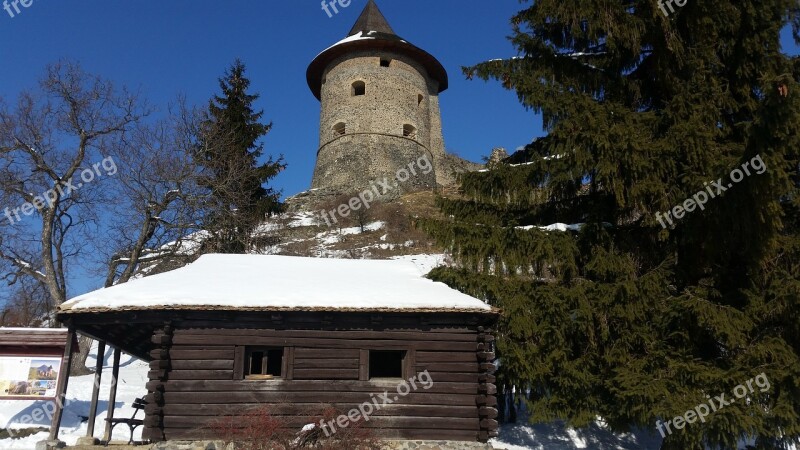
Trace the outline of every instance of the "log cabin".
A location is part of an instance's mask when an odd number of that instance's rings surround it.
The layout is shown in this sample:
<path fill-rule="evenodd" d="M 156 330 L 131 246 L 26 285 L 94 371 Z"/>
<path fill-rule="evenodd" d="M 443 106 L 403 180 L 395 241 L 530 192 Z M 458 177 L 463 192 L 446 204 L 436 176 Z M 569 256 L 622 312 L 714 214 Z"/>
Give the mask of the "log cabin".
<path fill-rule="evenodd" d="M 143 439 L 153 442 L 215 439 L 208 424 L 216 418 L 261 406 L 273 407 L 276 415 L 291 415 L 318 404 L 329 404 L 345 412 L 421 373 L 426 373 L 431 383 L 426 389 L 415 389 L 375 412 L 366 424 L 381 438 L 407 440 L 439 440 L 483 442 L 497 435 L 497 416 L 494 379 L 494 338 L 491 332 L 499 312 L 479 300 L 425 278 L 414 263 L 407 261 L 346 260 L 251 255 L 205 255 L 187 267 L 83 295 L 63 304 L 57 317 L 73 330 L 150 362 L 149 383 L 142 387 L 147 403 Z"/>

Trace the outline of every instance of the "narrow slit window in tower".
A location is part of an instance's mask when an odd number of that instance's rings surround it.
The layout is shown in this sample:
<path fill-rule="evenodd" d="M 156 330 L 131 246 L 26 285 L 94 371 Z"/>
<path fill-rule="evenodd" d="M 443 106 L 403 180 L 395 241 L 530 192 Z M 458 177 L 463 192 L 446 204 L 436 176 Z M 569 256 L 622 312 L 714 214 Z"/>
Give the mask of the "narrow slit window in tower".
<path fill-rule="evenodd" d="M 422 94 L 419 94 L 417 99 L 418 103 L 418 106 L 421 106 L 422 102 L 423 102 L 424 98 Z"/>
<path fill-rule="evenodd" d="M 346 133 L 346 125 L 344 122 L 340 122 L 333 126 L 333 132 L 335 137 L 344 136 Z"/>
<path fill-rule="evenodd" d="M 357 81 L 353 83 L 352 88 L 352 96 L 363 96 L 365 95 L 366 87 L 365 82 L 361 81 Z"/>
<path fill-rule="evenodd" d="M 416 129 L 413 125 L 407 124 L 406 123 L 403 127 L 403 136 L 406 137 L 413 139 L 416 139 Z"/>

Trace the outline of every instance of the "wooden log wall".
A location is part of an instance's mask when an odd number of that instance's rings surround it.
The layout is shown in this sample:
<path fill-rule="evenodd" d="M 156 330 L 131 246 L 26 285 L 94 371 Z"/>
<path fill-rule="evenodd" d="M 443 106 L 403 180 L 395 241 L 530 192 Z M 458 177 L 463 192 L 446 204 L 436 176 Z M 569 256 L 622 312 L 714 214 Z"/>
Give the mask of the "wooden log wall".
<path fill-rule="evenodd" d="M 494 346 L 494 336 L 490 334 L 490 330 L 483 327 L 478 327 L 478 334 L 477 359 L 479 362 L 479 366 L 481 373 L 479 377 L 479 398 L 477 402 L 479 406 L 480 425 L 479 440 L 484 442 L 493 437 L 497 437 L 499 425 L 497 419 L 498 414 L 497 405 L 495 378 L 493 374 L 496 366 L 492 363 L 495 359 Z"/>
<path fill-rule="evenodd" d="M 147 406 L 142 435 L 143 439 L 157 442 L 165 440 L 164 427 L 165 386 L 172 368 L 170 351 L 172 344 L 174 329 L 171 324 L 166 324 L 163 328 L 155 330 L 151 340 L 154 348 L 151 352 L 152 359 L 150 363 L 149 380 L 147 384 L 148 393 L 145 398 Z"/>
<path fill-rule="evenodd" d="M 341 318 L 306 322 L 302 328 L 275 317 L 261 323 L 215 324 L 185 322 L 165 327 L 154 334 L 148 400 L 145 438 L 153 440 L 214 439 L 208 423 L 221 416 L 238 414 L 258 406 L 271 405 L 274 414 L 284 416 L 298 429 L 308 422 L 296 415 L 319 410 L 320 404 L 332 404 L 344 413 L 385 390 L 394 398 L 399 380 L 368 380 L 368 350 L 406 350 L 404 377 L 409 378 L 427 370 L 434 385 L 425 391 L 419 381 L 416 390 L 375 412 L 366 426 L 375 428 L 378 435 L 385 438 L 484 441 L 497 434 L 493 341 L 490 330 L 477 325 L 435 324 L 428 322 L 421 328 L 399 318 L 353 315 Z M 247 346 L 284 347 L 282 379 L 252 381 L 243 379 L 243 355 Z"/>

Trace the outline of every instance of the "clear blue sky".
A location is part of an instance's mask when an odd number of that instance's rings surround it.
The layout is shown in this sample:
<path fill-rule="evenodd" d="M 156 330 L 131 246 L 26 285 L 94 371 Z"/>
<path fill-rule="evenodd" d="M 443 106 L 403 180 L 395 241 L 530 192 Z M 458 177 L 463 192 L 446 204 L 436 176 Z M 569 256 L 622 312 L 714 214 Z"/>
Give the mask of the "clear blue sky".
<path fill-rule="evenodd" d="M 310 184 L 318 138 L 319 104 L 306 86 L 305 70 L 316 54 L 346 36 L 367 1 L 355 0 L 331 19 L 322 9 L 319 0 L 158 0 L 66 0 L 32 0 L 32 5 L 13 18 L 0 8 L 0 97 L 12 100 L 21 89 L 35 87 L 46 65 L 64 58 L 80 62 L 86 70 L 139 90 L 154 104 L 162 107 L 182 93 L 191 104 L 205 104 L 218 90 L 217 80 L 237 56 L 246 62 L 253 89 L 262 95 L 257 106 L 265 111 L 266 120 L 274 121 L 274 129 L 264 142 L 267 154 L 284 154 L 289 168 L 275 180 L 275 186 L 288 196 L 307 189 Z M 543 134 L 540 118 L 521 107 L 514 93 L 504 90 L 497 82 L 467 81 L 461 73 L 461 66 L 517 54 L 507 39 L 510 17 L 522 7 L 517 0 L 377 0 L 396 33 L 439 58 L 450 74 L 450 88 L 440 96 L 447 149 L 475 162 L 488 155 L 494 146 L 514 149 Z M 69 295 L 76 295 L 101 285 L 101 281 L 77 268 Z M 784 37 L 787 53 L 798 54 L 787 30 Z"/>
<path fill-rule="evenodd" d="M 81 62 L 86 70 L 139 89 L 155 104 L 163 105 L 182 92 L 192 104 L 203 104 L 218 91 L 217 79 L 237 56 L 247 64 L 253 90 L 263 95 L 257 105 L 265 111 L 265 119 L 275 122 L 273 130 L 265 140 L 266 153 L 284 154 L 289 167 L 274 183 L 288 196 L 309 188 L 318 140 L 319 103 L 307 87 L 304 74 L 309 63 L 321 51 L 346 36 L 367 1 L 355 0 L 331 19 L 322 9 L 319 0 L 174 0 L 166 1 L 34 0 L 32 5 L 13 18 L 0 9 L 0 96 L 13 97 L 21 88 L 33 86 L 47 64 L 64 57 Z M 441 95 L 446 147 L 466 158 L 477 162 L 497 145 L 513 149 L 541 134 L 540 119 L 520 106 L 515 94 L 502 89 L 499 84 L 465 80 L 459 68 L 485 60 L 517 54 L 505 38 L 510 32 L 509 17 L 521 7 L 517 1 L 379 0 L 379 5 L 397 34 L 438 57 L 450 74 L 450 89 Z"/>

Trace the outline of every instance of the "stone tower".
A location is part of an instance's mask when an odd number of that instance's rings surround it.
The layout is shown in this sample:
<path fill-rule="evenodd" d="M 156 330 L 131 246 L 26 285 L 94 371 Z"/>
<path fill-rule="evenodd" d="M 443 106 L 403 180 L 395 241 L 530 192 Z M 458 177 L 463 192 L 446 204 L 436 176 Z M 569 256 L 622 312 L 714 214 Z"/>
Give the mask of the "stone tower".
<path fill-rule="evenodd" d="M 311 188 L 338 193 L 350 193 L 365 188 L 375 180 L 396 179 L 396 190 L 402 192 L 429 188 L 448 183 L 439 100 L 439 94 L 448 88 L 448 73 L 435 57 L 397 36 L 373 0 L 370 0 L 347 37 L 320 53 L 307 69 L 307 80 L 312 92 L 321 103 L 320 140 Z M 418 168 L 417 161 L 424 156 L 433 167 L 425 173 Z M 403 180 L 410 164 L 416 170 L 408 172 L 408 179 Z"/>

